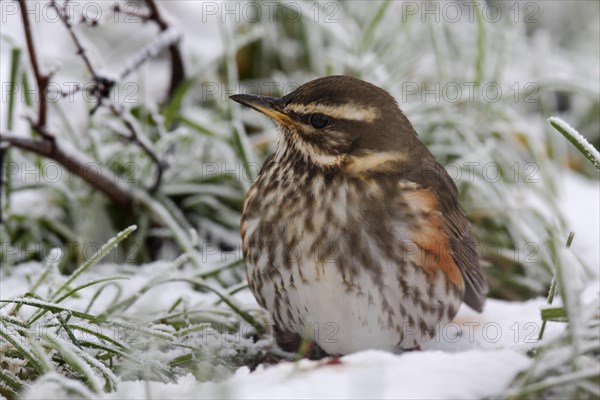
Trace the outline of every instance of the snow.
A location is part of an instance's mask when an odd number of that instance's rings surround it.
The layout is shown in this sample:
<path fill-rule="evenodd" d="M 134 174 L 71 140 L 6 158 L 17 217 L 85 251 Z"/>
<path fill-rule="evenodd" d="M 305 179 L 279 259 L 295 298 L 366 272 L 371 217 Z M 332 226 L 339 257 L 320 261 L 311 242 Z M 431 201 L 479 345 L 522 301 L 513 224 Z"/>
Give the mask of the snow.
<path fill-rule="evenodd" d="M 24 398 L 34 399 L 55 400 L 60 400 L 68 398 L 94 398 L 95 394 L 90 391 L 83 383 L 75 380 L 70 380 L 57 373 L 50 373 L 43 376 L 31 387 L 24 392 Z"/>
<path fill-rule="evenodd" d="M 566 229 L 575 233 L 571 249 L 597 277 L 600 273 L 600 224 L 600 180 L 589 179 L 573 172 L 566 172 L 563 176 L 560 192 L 561 198 L 559 205 L 566 218 Z"/>
<path fill-rule="evenodd" d="M 147 395 L 153 399 L 186 398 L 292 399 L 297 398 L 338 398 L 359 399 L 368 398 L 389 399 L 406 398 L 415 399 L 436 398 L 440 399 L 461 398 L 465 399 L 498 396 L 519 372 L 529 366 L 531 361 L 519 352 L 507 350 L 493 352 L 471 351 L 458 353 L 430 352 L 415 352 L 397 355 L 379 351 L 365 351 L 341 358 L 339 363 L 329 364 L 325 361 L 315 361 L 303 360 L 295 363 L 287 362 L 271 367 L 260 367 L 252 373 L 247 367 L 239 368 L 233 377 L 223 382 L 197 384 L 192 376 L 188 375 L 179 380 L 176 385 L 152 382 L 146 387 L 142 381 L 121 383 L 117 391 L 102 398 L 109 399 L 139 398 Z"/>
<path fill-rule="evenodd" d="M 535 345 L 540 325 L 540 308 L 547 304 L 542 298 L 521 303 L 514 303 L 490 299 L 482 316 L 463 306 L 454 323 L 463 334 L 458 341 L 448 335 L 448 341 L 442 340 L 424 346 L 424 351 L 406 353 L 398 355 L 377 351 L 365 351 L 342 357 L 339 364 L 329 365 L 324 361 L 302 360 L 296 363 L 284 362 L 274 366 L 261 366 L 251 373 L 246 366 L 238 369 L 234 376 L 220 383 L 198 383 L 189 375 L 180 379 L 176 385 L 156 382 L 147 383 L 142 381 L 122 382 L 115 393 L 107 394 L 104 399 L 137 398 L 143 396 L 146 389 L 152 398 L 206 398 L 221 397 L 244 398 L 477 398 L 498 396 L 519 372 L 527 368 L 531 362 L 523 350 Z M 546 331 L 545 340 L 555 337 L 565 327 L 560 324 L 549 324 Z M 447 333 L 457 332 L 454 328 Z"/>
<path fill-rule="evenodd" d="M 49 206 L 47 199 L 40 197 L 38 192 L 34 189 L 26 189 L 21 191 L 17 191 L 11 194 L 11 211 L 18 215 L 27 215 L 39 218 L 46 216 L 50 219 L 58 219 L 61 217 L 61 213 L 59 209 Z"/>

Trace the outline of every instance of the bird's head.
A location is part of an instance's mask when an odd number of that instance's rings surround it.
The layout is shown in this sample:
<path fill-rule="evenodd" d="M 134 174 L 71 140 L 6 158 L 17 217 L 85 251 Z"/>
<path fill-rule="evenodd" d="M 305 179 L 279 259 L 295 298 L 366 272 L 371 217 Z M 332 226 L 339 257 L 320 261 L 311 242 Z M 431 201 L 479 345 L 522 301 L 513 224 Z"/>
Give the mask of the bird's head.
<path fill-rule="evenodd" d="M 366 172 L 379 169 L 384 170 L 389 163 L 402 161 L 423 147 L 410 123 L 400 110 L 394 98 L 381 88 L 361 80 L 345 76 L 331 76 L 310 81 L 284 97 L 278 98 L 240 94 L 231 96 L 232 100 L 252 108 L 268 116 L 279 125 L 281 134 L 276 153 L 282 154 L 293 152 L 319 168 L 342 168 L 350 172 Z"/>

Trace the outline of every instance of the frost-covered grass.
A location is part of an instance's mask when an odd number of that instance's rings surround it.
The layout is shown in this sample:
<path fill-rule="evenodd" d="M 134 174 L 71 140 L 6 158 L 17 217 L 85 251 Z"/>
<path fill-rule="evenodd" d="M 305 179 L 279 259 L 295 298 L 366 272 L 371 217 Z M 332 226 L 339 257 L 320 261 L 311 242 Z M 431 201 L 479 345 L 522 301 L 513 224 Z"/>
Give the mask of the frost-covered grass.
<path fill-rule="evenodd" d="M 569 124 L 557 117 L 550 117 L 548 120 L 556 130 L 560 132 L 563 136 L 573 144 L 581 154 L 585 156 L 588 160 L 596 169 L 600 169 L 600 154 L 596 148 L 587 141 L 587 139 L 574 129 Z"/>
<path fill-rule="evenodd" d="M 91 392 L 114 391 L 121 380 L 144 379 L 165 383 L 173 381 L 184 372 L 196 373 L 199 380 L 218 379 L 237 366 L 254 364 L 272 343 L 259 344 L 254 339 L 263 328 L 262 322 L 255 319 L 250 310 L 243 309 L 233 297 L 235 289 L 226 290 L 216 283 L 207 281 L 192 265 L 185 254 L 173 262 L 156 262 L 139 267 L 105 264 L 95 265 L 137 228 L 133 225 L 114 237 L 83 265 L 66 278 L 57 269 L 61 255 L 59 250 L 52 251 L 53 262 L 43 265 L 36 263 L 22 264 L 13 276 L 8 278 L 18 287 L 3 286 L 2 314 L 0 335 L 4 341 L 1 355 L 3 394 L 11 396 L 29 387 L 29 382 L 52 371 L 83 382 Z M 160 297 L 161 286 L 168 286 L 169 290 L 180 289 Z M 26 281 L 30 282 L 26 289 L 22 288 Z"/>
<path fill-rule="evenodd" d="M 94 64 L 110 77 L 137 64 L 140 55 L 162 47 L 160 42 L 178 37 L 188 76 L 177 92 L 168 97 L 168 54 L 147 61 L 116 86 L 114 102 L 123 109 L 120 117 L 105 106 L 90 116 L 94 104 L 81 96 L 49 103 L 49 128 L 69 153 L 78 154 L 124 188 L 135 201 L 132 210 L 125 211 L 55 162 L 12 148 L 4 152 L 0 266 L 0 394 L 13 398 L 22 392 L 25 397 L 149 397 L 357 397 L 378 392 L 381 397 L 599 397 L 598 280 L 600 261 L 596 219 L 580 215 L 597 216 L 597 203 L 564 191 L 580 181 L 577 193 L 597 195 L 600 93 L 599 8 L 598 2 L 472 3 L 458 2 L 462 17 L 452 21 L 448 2 L 438 3 L 440 19 L 423 14 L 423 2 L 282 2 L 270 14 L 266 4 L 260 18 L 249 17 L 247 3 L 239 3 L 237 19 L 201 2 L 157 2 L 173 29 L 159 36 L 151 24 L 127 23 L 109 12 L 109 2 L 101 3 L 104 17 L 98 26 L 76 25 Z M 246 289 L 238 226 L 243 197 L 265 156 L 274 148 L 275 131 L 271 121 L 226 100 L 228 95 L 242 91 L 281 96 L 309 79 L 330 74 L 349 74 L 377 84 L 393 94 L 423 140 L 455 179 L 471 221 L 494 299 L 481 317 L 462 308 L 456 323 L 499 323 L 503 337 L 497 344 L 480 338 L 486 331 L 478 327 L 476 341 L 446 342 L 420 353 L 397 356 L 373 352 L 344 357 L 339 366 L 303 361 L 252 370 L 260 363 L 295 357 L 278 351 L 270 338 L 267 320 Z M 38 139 L 23 116 L 36 118 L 38 102 L 24 91 L 35 86 L 19 15 L 8 15 L 2 30 L 1 81 L 16 84 L 18 90 L 3 92 L 1 131 Z M 41 19 L 33 29 L 42 67 L 57 70 L 52 80 L 66 91 L 65 82 L 85 82 L 90 79 L 63 26 Z M 154 191 L 158 167 L 148 152 L 128 139 L 131 125 L 164 166 L 161 185 Z M 431 382 L 408 379 L 394 387 L 400 375 L 435 367 Z M 497 22 L 492 16 L 491 3 L 503 10 Z"/>

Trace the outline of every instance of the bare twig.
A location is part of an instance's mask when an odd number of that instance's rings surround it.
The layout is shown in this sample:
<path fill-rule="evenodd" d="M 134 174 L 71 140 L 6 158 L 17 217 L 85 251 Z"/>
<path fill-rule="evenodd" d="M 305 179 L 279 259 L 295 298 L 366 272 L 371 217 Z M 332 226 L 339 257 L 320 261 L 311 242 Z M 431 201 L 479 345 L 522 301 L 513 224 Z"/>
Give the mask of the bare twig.
<path fill-rule="evenodd" d="M 28 151 L 35 153 L 56 161 L 68 170 L 108 196 L 117 205 L 124 208 L 131 208 L 133 203 L 132 196 L 127 190 L 106 176 L 98 175 L 95 170 L 86 167 L 88 161 L 74 153 L 67 153 L 56 140 L 54 135 L 46 129 L 47 111 L 47 105 L 45 93 L 51 76 L 41 72 L 38 61 L 31 32 L 31 26 L 25 6 L 25 0 L 18 0 L 21 7 L 24 29 L 33 70 L 41 96 L 38 121 L 30 121 L 32 126 L 41 136 L 43 140 L 38 140 L 1 133 L 0 142 Z M 56 0 L 50 0 L 50 7 L 54 8 L 61 21 L 67 30 L 76 48 L 76 52 L 81 58 L 94 82 L 94 87 L 84 89 L 89 91 L 97 101 L 91 112 L 92 114 L 101 106 L 104 99 L 108 98 L 117 81 L 102 76 L 92 62 L 84 45 L 80 39 L 68 14 L 67 7 L 62 5 Z M 111 110 L 121 118 L 129 133 L 127 139 L 139 146 L 152 160 L 156 165 L 157 171 L 155 180 L 150 190 L 154 191 L 158 189 L 161 183 L 165 165 L 153 149 L 151 144 L 144 135 L 140 133 L 135 121 L 118 111 L 115 105 L 110 105 Z M 182 58 L 176 40 L 167 35 L 163 40 L 165 48 L 168 44 L 171 57 L 172 70 L 169 96 L 171 97 L 185 78 Z M 139 15 L 143 22 L 152 21 L 158 25 L 162 33 L 169 30 L 169 25 L 162 16 L 155 0 L 145 0 L 150 13 L 145 16 Z M 147 51 L 142 61 L 135 64 L 136 69 L 145 59 L 154 55 L 153 51 Z M 82 86 L 77 86 L 74 91 L 82 90 Z M 120 12 L 117 6 L 114 12 Z M 69 92 L 61 92 L 63 96 Z"/>
<path fill-rule="evenodd" d="M 29 55 L 40 97 L 37 122 L 33 125 L 35 129 L 45 128 L 47 117 L 47 105 L 45 92 L 51 76 L 42 72 L 39 65 L 37 55 L 35 48 L 28 14 L 25 0 L 19 0 L 19 4 L 22 18 L 24 31 Z"/>
<path fill-rule="evenodd" d="M 94 86 L 90 91 L 97 102 L 89 113 L 93 115 L 102 104 L 103 99 L 108 98 L 116 83 L 113 79 L 108 78 L 99 74 L 95 68 L 89 57 L 86 49 L 79 38 L 74 29 L 73 23 L 70 21 L 66 6 L 60 6 L 56 0 L 51 0 L 50 7 L 53 7 L 56 11 L 63 24 L 69 33 L 76 48 L 76 54 L 80 56 L 89 72 L 94 82 Z"/>
<path fill-rule="evenodd" d="M 150 13 L 149 18 L 157 23 L 162 31 L 164 31 L 168 29 L 168 25 L 167 23 L 163 18 L 156 4 L 155 0 L 145 0 L 145 1 L 147 5 L 150 10 Z"/>
<path fill-rule="evenodd" d="M 117 3 L 116 3 L 109 8 L 116 14 L 120 13 L 124 13 L 126 16 L 130 17 L 139 18 L 142 22 L 146 22 L 150 20 L 151 18 L 149 14 L 146 14 L 140 13 L 136 11 L 122 10 L 119 4 Z"/>
<path fill-rule="evenodd" d="M 128 16 L 138 18 L 145 23 L 151 21 L 157 24 L 161 32 L 167 32 L 170 28 L 169 23 L 165 20 L 155 0 L 144 0 L 150 12 L 146 14 L 135 11 L 122 10 L 117 2 L 110 9 L 116 13 L 123 13 Z M 185 78 L 185 73 L 183 59 L 177 43 L 173 43 L 168 46 L 171 62 L 171 76 L 168 97 L 172 98 L 175 92 Z M 121 78 L 126 76 L 142 64 L 151 55 L 148 51 L 147 54 L 141 57 L 129 67 L 121 74 Z"/>
<path fill-rule="evenodd" d="M 178 88 L 185 78 L 185 73 L 183 61 L 180 50 L 176 43 L 169 47 L 169 49 L 171 60 L 171 78 L 169 92 L 169 98 L 172 98 Z M 160 12 L 155 0 L 145 0 L 150 12 L 149 18 L 156 23 L 157 23 L 161 31 L 165 31 L 169 29 L 169 25 L 165 20 Z"/>
<path fill-rule="evenodd" d="M 177 31 L 174 30 L 170 30 L 159 33 L 161 34 L 152 42 L 142 48 L 127 61 L 123 70 L 120 72 L 119 77 L 121 80 L 127 77 L 131 73 L 137 70 L 143 63 L 157 55 L 165 49 L 170 47 L 179 40 L 179 35 Z"/>
<path fill-rule="evenodd" d="M 85 24 L 91 27 L 95 27 L 99 25 L 100 19 L 94 19 L 90 18 L 86 15 L 82 15 L 80 19 L 79 23 Z"/>
<path fill-rule="evenodd" d="M 54 141 L 54 136 L 49 132 L 48 132 L 44 126 L 39 126 L 34 122 L 32 118 L 28 117 L 25 117 L 36 132 L 45 140 L 47 140 L 51 142 Z"/>
<path fill-rule="evenodd" d="M 132 206 L 132 199 L 128 191 L 115 182 L 109 177 L 102 174 L 98 174 L 95 168 L 89 168 L 89 162 L 79 157 L 75 154 L 69 154 L 65 152 L 60 148 L 55 141 L 45 140 L 35 140 L 11 135 L 4 133 L 0 133 L 0 143 L 5 142 L 15 147 L 35 153 L 58 162 L 68 170 L 108 196 L 117 205 L 125 209 L 130 209 Z"/>
<path fill-rule="evenodd" d="M 50 0 L 50 7 L 55 9 L 59 17 L 67 29 L 77 49 L 77 54 L 81 57 L 85 64 L 92 77 L 95 78 L 99 76 L 89 58 L 86 50 L 77 36 L 74 31 L 73 25 L 69 18 L 66 7 L 63 7 L 58 4 L 56 0 Z"/>
<path fill-rule="evenodd" d="M 137 145 L 151 158 L 157 169 L 155 181 L 148 191 L 152 192 L 157 191 L 161 184 L 165 164 L 158 156 L 152 147 L 151 143 L 149 143 L 147 138 L 139 130 L 137 124 L 129 114 L 125 115 L 114 106 L 111 106 L 111 111 L 117 116 L 121 118 L 129 133 L 126 137 L 129 141 L 133 142 Z"/>

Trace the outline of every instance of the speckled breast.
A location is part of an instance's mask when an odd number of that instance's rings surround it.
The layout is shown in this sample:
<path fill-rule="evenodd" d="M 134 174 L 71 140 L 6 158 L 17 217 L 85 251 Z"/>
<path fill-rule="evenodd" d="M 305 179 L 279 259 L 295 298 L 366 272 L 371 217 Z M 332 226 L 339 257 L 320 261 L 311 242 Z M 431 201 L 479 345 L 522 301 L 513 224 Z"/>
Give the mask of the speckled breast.
<path fill-rule="evenodd" d="M 423 191 L 413 184 L 390 178 L 357 179 L 317 172 L 308 168 L 300 171 L 283 168 L 271 160 L 265 167 L 249 192 L 244 207 L 241 229 L 249 286 L 261 306 L 267 309 L 280 329 L 307 337 L 330 354 L 344 354 L 366 349 L 378 349 L 394 351 L 416 347 L 432 336 L 455 316 L 462 300 L 462 281 L 454 263 L 444 261 L 443 238 L 438 243 L 434 240 L 439 228 L 439 214 L 427 204 L 426 198 L 418 195 Z"/>

